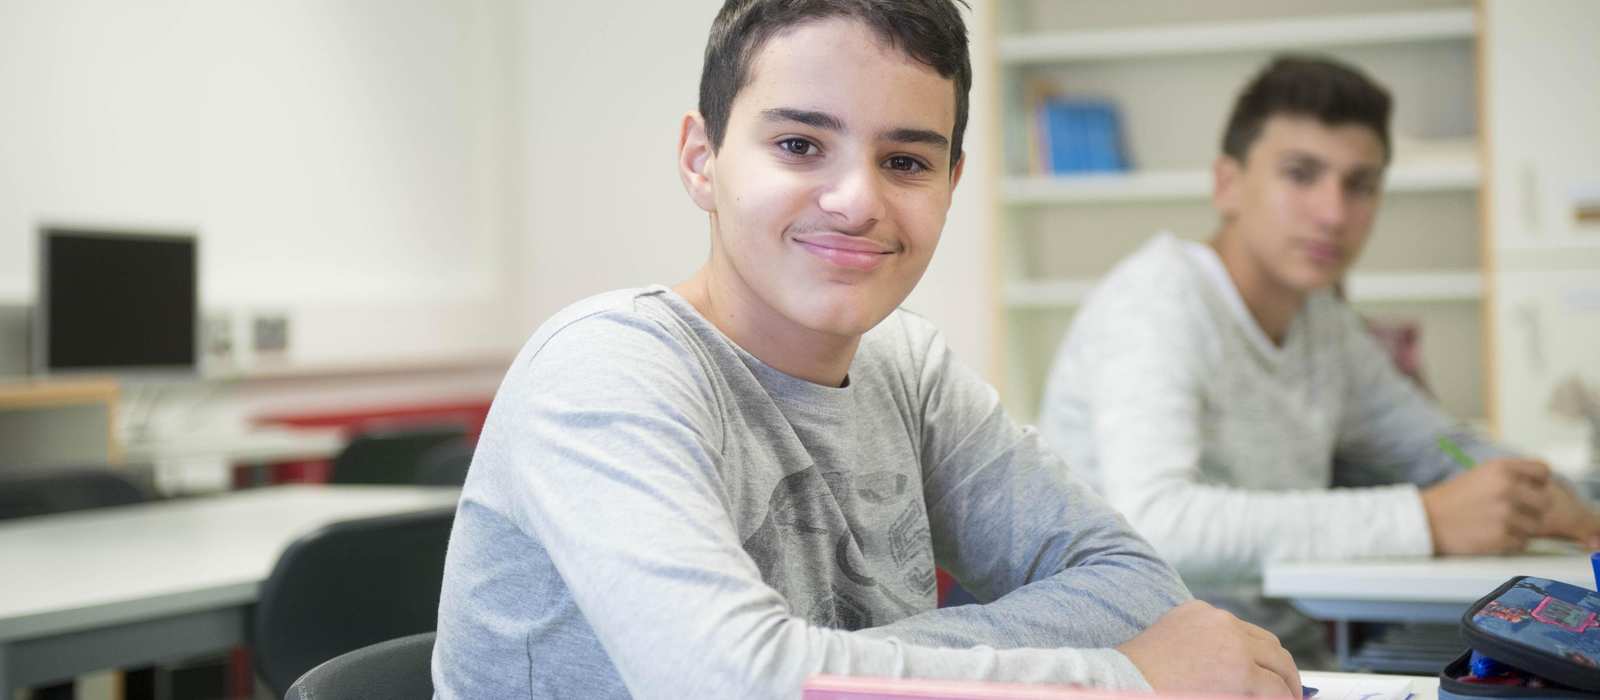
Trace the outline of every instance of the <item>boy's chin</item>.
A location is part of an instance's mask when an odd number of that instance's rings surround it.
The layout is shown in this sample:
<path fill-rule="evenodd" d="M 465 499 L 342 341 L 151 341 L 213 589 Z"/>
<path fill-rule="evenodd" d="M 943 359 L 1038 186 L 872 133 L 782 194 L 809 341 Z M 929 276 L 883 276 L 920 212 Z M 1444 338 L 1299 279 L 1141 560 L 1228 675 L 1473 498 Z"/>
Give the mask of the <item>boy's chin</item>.
<path fill-rule="evenodd" d="M 812 303 L 800 310 L 798 321 L 811 330 L 838 336 L 860 336 L 869 331 L 890 314 L 898 304 L 890 304 L 880 301 L 854 300 L 840 300 L 832 303 Z"/>
<path fill-rule="evenodd" d="M 1290 287 L 1303 294 L 1308 294 L 1326 290 L 1331 290 L 1345 278 L 1345 271 L 1341 269 L 1334 269 L 1315 267 L 1304 267 L 1300 269 L 1292 271 L 1290 275 L 1286 275 Z"/>

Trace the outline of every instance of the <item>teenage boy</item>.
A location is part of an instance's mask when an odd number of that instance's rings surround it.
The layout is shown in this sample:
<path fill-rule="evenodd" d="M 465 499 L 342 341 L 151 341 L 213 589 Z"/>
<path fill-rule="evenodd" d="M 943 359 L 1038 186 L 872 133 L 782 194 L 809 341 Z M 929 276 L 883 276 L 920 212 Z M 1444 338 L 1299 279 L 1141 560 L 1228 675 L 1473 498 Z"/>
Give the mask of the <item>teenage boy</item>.
<path fill-rule="evenodd" d="M 1330 60 L 1287 56 L 1271 63 L 1238 96 L 1214 168 L 1214 198 L 1222 223 L 1209 245 L 1160 234 L 1110 272 L 1081 309 L 1057 355 L 1041 410 L 1044 438 L 1089 479 L 1180 572 L 1196 595 L 1274 630 L 1303 665 L 1327 654 L 1321 630 L 1283 604 L 1259 599 L 1259 575 L 1263 561 L 1513 552 L 1533 536 L 1552 535 L 1593 542 L 1600 522 L 1539 462 L 1522 460 L 1464 431 L 1395 370 L 1356 314 L 1332 290 L 1361 252 L 1379 206 L 1384 170 L 1390 158 L 1388 93 L 1361 73 Z M 1465 471 L 1440 447 L 1441 437 L 1457 442 L 1478 466 Z"/>
<path fill-rule="evenodd" d="M 445 698 L 608 697 L 723 698 L 795 697 L 810 674 L 980 679 L 1299 696 L 1294 662 L 1269 633 L 1189 598 L 1177 576 L 1091 490 L 1072 480 L 1035 435 L 1008 420 L 990 387 L 956 363 L 927 321 L 897 309 L 931 260 L 960 173 L 970 71 L 964 26 L 953 0 L 731 0 L 715 19 L 706 53 L 699 110 L 682 119 L 678 167 L 692 201 L 710 214 L 711 256 L 694 276 L 679 285 L 617 291 L 579 302 L 543 324 L 514 363 L 495 401 L 462 496 L 447 562 L 433 668 L 437 694 Z M 936 561 L 986 604 L 935 610 Z"/>

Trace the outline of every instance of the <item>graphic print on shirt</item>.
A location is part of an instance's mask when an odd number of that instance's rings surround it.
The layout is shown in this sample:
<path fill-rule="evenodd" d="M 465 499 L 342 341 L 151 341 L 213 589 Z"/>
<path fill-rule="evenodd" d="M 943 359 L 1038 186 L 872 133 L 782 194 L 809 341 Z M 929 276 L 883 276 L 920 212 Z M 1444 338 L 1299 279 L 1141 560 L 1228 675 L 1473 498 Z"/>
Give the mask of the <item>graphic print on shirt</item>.
<path fill-rule="evenodd" d="M 926 546 L 930 539 L 927 521 L 919 501 L 910 500 L 889 528 L 889 539 L 890 553 L 896 565 L 900 567 L 907 587 L 914 592 L 926 595 L 934 592 L 937 584 L 935 571 Z"/>
<path fill-rule="evenodd" d="M 934 587 L 931 553 L 927 544 L 927 524 L 909 477 L 888 471 L 854 475 L 841 471 L 823 472 L 815 465 L 782 478 L 772 491 L 763 522 L 741 545 L 757 564 L 763 578 L 790 601 L 796 615 L 816 625 L 842 629 L 861 629 L 890 621 L 876 621 L 870 611 L 885 606 L 868 603 L 876 597 L 911 615 L 920 608 L 880 580 L 881 574 L 890 573 L 904 583 L 905 591 L 928 596 Z M 862 533 L 853 531 L 843 512 L 850 507 L 861 513 L 896 513 L 891 524 Z M 831 561 L 833 567 L 818 567 Z"/>

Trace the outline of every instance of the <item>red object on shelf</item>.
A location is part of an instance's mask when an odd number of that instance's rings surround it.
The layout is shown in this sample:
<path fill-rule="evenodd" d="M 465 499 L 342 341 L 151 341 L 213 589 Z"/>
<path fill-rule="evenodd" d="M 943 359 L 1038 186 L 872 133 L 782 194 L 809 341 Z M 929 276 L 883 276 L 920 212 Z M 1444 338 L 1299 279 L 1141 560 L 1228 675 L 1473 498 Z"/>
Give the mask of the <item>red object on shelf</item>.
<path fill-rule="evenodd" d="M 486 398 L 481 401 L 375 407 L 368 409 L 323 413 L 272 415 L 256 418 L 256 424 L 298 427 L 341 428 L 349 438 L 363 431 L 443 423 L 458 423 L 464 427 L 469 438 L 475 441 L 482 430 L 492 399 Z M 269 481 L 273 483 L 326 483 L 333 464 L 329 459 L 279 463 L 271 466 Z M 248 475 L 239 476 L 236 471 L 236 484 L 249 482 Z"/>

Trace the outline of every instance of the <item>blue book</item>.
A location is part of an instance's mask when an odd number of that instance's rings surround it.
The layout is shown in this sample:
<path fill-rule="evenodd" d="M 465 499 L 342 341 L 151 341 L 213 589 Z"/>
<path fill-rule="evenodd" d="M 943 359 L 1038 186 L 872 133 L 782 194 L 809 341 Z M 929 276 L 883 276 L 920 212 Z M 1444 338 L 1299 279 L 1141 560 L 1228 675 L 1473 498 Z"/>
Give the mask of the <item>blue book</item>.
<path fill-rule="evenodd" d="M 1044 101 L 1039 108 L 1042 162 L 1050 173 L 1071 173 L 1121 171 L 1128 168 L 1122 153 L 1119 119 L 1113 106 L 1103 101 L 1059 98 Z"/>
<path fill-rule="evenodd" d="M 1090 115 L 1089 143 L 1088 147 L 1089 159 L 1088 170 L 1099 171 L 1121 171 L 1126 169 L 1120 149 L 1119 128 L 1115 112 L 1107 105 L 1100 105 L 1093 109 Z"/>

